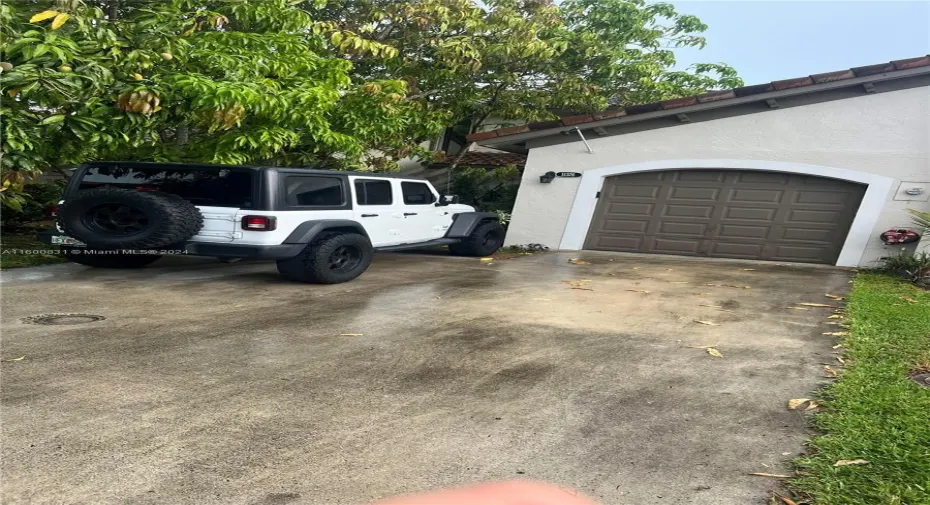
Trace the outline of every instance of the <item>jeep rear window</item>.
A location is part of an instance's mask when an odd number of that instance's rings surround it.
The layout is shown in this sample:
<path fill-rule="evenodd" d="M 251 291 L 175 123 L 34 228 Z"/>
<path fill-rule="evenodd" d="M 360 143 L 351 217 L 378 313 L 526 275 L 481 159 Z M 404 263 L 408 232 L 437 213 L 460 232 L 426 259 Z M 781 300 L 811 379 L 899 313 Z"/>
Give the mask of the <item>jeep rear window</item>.
<path fill-rule="evenodd" d="M 196 169 L 161 169 L 154 167 L 137 168 L 133 167 L 105 166 L 88 168 L 83 174 L 80 184 L 80 189 L 88 189 L 105 185 L 147 191 L 156 190 L 181 196 L 195 205 L 242 208 L 253 208 L 253 184 L 255 171 L 220 168 Z"/>

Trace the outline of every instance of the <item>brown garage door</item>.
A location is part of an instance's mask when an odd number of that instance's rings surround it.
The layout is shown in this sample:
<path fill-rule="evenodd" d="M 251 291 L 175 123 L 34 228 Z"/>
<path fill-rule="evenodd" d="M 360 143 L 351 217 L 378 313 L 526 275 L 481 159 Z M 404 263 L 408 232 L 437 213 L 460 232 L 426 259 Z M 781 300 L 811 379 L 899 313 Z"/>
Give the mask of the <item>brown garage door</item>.
<path fill-rule="evenodd" d="M 834 264 L 865 191 L 865 185 L 824 178 L 774 172 L 723 170 L 683 170 L 679 171 L 647 172 L 617 176 L 606 179 L 585 244 L 585 249 L 772 260 Z"/>

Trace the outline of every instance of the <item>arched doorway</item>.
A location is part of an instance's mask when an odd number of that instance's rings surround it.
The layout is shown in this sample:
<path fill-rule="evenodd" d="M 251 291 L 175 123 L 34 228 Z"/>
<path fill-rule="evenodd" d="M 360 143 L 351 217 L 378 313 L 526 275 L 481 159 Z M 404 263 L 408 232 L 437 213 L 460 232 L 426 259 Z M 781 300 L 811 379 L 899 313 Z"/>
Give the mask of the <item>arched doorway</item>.
<path fill-rule="evenodd" d="M 832 167 L 799 163 L 755 160 L 707 159 L 688 159 L 684 160 L 659 160 L 611 166 L 585 171 L 579 182 L 559 246 L 562 250 L 580 250 L 584 248 L 600 201 L 598 197 L 609 177 L 644 172 L 695 171 L 777 172 L 811 176 L 818 178 L 857 184 L 864 189 L 857 211 L 852 209 L 853 218 L 850 224 L 845 227 L 848 231 L 834 263 L 839 266 L 857 266 L 870 240 L 874 239 L 872 233 L 894 182 L 892 178 L 874 174 Z"/>

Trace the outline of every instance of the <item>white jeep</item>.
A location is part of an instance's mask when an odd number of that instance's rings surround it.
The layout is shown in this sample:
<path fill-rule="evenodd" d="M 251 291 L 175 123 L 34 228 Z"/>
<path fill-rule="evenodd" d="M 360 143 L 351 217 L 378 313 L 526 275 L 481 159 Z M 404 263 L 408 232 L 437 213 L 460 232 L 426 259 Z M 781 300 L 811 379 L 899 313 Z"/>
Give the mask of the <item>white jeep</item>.
<path fill-rule="evenodd" d="M 40 232 L 39 239 L 62 248 L 63 254 L 73 262 L 101 268 L 140 268 L 167 254 L 181 253 L 226 259 L 251 258 L 275 259 L 279 273 L 298 282 L 339 283 L 354 279 L 367 269 L 375 252 L 446 244 L 454 255 L 485 256 L 494 253 L 503 243 L 504 231 L 495 214 L 478 212 L 470 206 L 457 204 L 454 196 L 440 196 L 428 181 L 392 175 L 293 168 L 129 162 L 95 162 L 75 169 L 58 209 L 57 229 Z"/>

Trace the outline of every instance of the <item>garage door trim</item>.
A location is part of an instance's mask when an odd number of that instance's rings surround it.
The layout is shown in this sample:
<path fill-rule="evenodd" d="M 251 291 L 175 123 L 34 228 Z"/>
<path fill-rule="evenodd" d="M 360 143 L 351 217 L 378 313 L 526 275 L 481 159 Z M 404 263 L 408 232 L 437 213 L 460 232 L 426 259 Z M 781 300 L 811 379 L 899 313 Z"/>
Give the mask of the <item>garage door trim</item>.
<path fill-rule="evenodd" d="M 593 218 L 597 202 L 596 195 L 607 177 L 637 172 L 678 170 L 687 169 L 715 169 L 750 170 L 792 173 L 830 178 L 865 184 L 867 188 L 836 262 L 836 266 L 857 266 L 869 241 L 888 194 L 895 179 L 878 175 L 839 168 L 796 163 L 753 160 L 712 159 L 688 160 L 661 160 L 639 163 L 611 166 L 585 171 L 580 179 L 572 207 L 559 247 L 563 250 L 581 250 Z"/>

